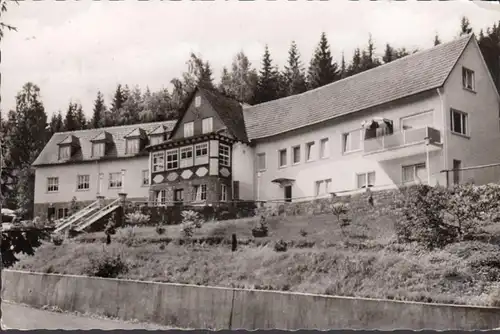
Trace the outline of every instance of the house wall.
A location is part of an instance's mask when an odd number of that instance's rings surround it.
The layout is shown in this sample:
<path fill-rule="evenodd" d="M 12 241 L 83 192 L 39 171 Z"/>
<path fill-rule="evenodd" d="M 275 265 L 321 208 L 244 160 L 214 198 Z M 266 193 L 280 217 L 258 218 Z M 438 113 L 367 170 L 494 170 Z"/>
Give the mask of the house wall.
<path fill-rule="evenodd" d="M 500 134 L 499 101 L 490 77 L 490 73 L 481 59 L 481 54 L 476 42 L 472 40 L 467 47 L 444 85 L 447 138 L 448 144 L 447 170 L 453 168 L 453 159 L 462 160 L 462 168 L 500 162 Z M 473 181 L 477 184 L 500 181 L 500 167 L 487 168 L 460 172 L 461 182 Z M 458 135 L 451 132 L 451 121 L 450 108 L 459 110 L 468 113 L 469 136 Z M 462 66 L 475 71 L 475 92 L 464 89 L 462 85 Z M 453 182 L 451 174 L 449 183 Z"/>
<path fill-rule="evenodd" d="M 409 157 L 381 162 L 363 156 L 362 152 L 342 154 L 342 134 L 360 128 L 362 122 L 373 117 L 383 117 L 393 120 L 395 132 L 400 130 L 400 118 L 430 110 L 433 114 L 433 127 L 442 130 L 443 126 L 443 119 L 441 111 L 441 101 L 436 91 L 431 91 L 366 111 L 344 116 L 335 120 L 264 140 L 257 141 L 254 153 L 255 165 L 257 161 L 257 153 L 266 152 L 266 170 L 260 173 L 260 177 L 257 176 L 257 167 L 254 174 L 255 190 L 255 198 L 261 200 L 284 199 L 284 189 L 270 181 L 277 178 L 285 178 L 296 179 L 292 189 L 292 198 L 308 200 L 315 195 L 315 182 L 319 180 L 332 179 L 330 190 L 336 192 L 356 189 L 356 173 L 375 171 L 376 175 L 375 187 L 385 188 L 400 184 L 402 180 L 402 166 L 406 165 L 426 162 L 425 147 L 421 144 L 421 152 Z M 443 164 L 443 152 L 439 151 L 430 153 L 431 184 L 444 184 L 444 174 L 439 173 Z M 329 158 L 323 159 L 318 158 L 320 142 L 321 138 L 329 138 Z M 301 144 L 301 163 L 291 166 L 291 147 Z M 288 150 L 288 166 L 284 168 L 278 168 L 278 150 L 284 148 Z M 312 162 L 304 162 L 305 150 L 305 144 L 311 141 L 316 143 Z"/>
<path fill-rule="evenodd" d="M 239 200 L 254 200 L 254 166 L 255 168 L 254 157 L 255 152 L 253 148 L 240 142 L 233 144 L 232 157 L 232 161 L 233 181 L 239 181 Z"/>
<path fill-rule="evenodd" d="M 94 201 L 98 193 L 98 178 L 99 172 L 103 174 L 100 196 L 113 199 L 118 198 L 118 193 L 123 192 L 127 193 L 127 198 L 141 198 L 146 201 L 148 194 L 149 186 L 142 186 L 142 171 L 148 169 L 149 157 L 135 157 L 135 158 L 98 162 L 38 167 L 36 168 L 35 177 L 35 196 L 34 200 L 35 204 L 52 203 L 63 203 L 70 202 L 74 195 L 78 201 Z M 109 173 L 120 172 L 124 168 L 125 174 L 123 188 L 115 189 L 109 188 Z M 77 175 L 90 175 L 90 188 L 87 190 L 77 190 Z M 51 193 L 47 191 L 47 177 L 59 177 L 59 191 Z"/>

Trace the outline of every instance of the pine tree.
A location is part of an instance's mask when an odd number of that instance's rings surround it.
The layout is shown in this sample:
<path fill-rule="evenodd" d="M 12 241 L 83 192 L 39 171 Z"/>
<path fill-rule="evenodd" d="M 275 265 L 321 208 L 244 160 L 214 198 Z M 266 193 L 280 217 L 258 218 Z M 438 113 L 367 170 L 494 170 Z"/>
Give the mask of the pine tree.
<path fill-rule="evenodd" d="M 461 36 L 469 34 L 472 32 L 472 28 L 470 27 L 470 23 L 467 17 L 463 16 L 462 16 L 461 20 L 460 35 Z"/>
<path fill-rule="evenodd" d="M 251 64 L 244 52 L 240 50 L 234 58 L 232 64 L 230 72 L 227 68 L 223 69 L 219 86 L 220 91 L 229 96 L 239 101 L 247 103 L 252 103 L 256 90 L 258 79 L 258 74 L 251 66 Z"/>
<path fill-rule="evenodd" d="M 81 104 L 76 104 L 75 119 L 76 125 L 76 129 L 78 130 L 82 130 L 87 128 L 87 121 Z"/>
<path fill-rule="evenodd" d="M 352 60 L 348 68 L 348 72 L 347 70 L 349 76 L 354 75 L 361 72 L 361 50 L 358 48 L 356 48 L 353 54 Z"/>
<path fill-rule="evenodd" d="M 339 74 L 340 79 L 347 77 L 347 69 L 345 59 L 344 52 L 342 52 L 341 65 L 340 69 Z"/>
<path fill-rule="evenodd" d="M 395 59 L 394 55 L 395 51 L 389 43 L 387 43 L 385 48 L 384 55 L 381 59 L 385 62 L 383 63 L 388 63 L 394 60 Z"/>
<path fill-rule="evenodd" d="M 262 61 L 262 68 L 259 74 L 257 86 L 255 95 L 254 100 L 255 103 L 261 103 L 277 99 L 279 95 L 279 80 L 278 73 L 275 67 L 273 66 L 271 57 L 268 46 L 266 44 L 265 49 Z"/>
<path fill-rule="evenodd" d="M 100 91 L 98 91 L 96 99 L 94 102 L 93 115 L 90 124 L 91 127 L 96 129 L 104 126 L 104 117 L 106 110 L 106 108 L 103 95 Z"/>
<path fill-rule="evenodd" d="M 62 114 L 60 110 L 57 114 L 55 112 L 52 116 L 49 125 L 49 129 L 48 138 L 50 138 L 53 134 L 58 132 L 62 132 L 64 128 L 62 116 Z"/>
<path fill-rule="evenodd" d="M 436 34 L 434 38 L 434 46 L 436 46 L 442 43 L 441 42 L 441 41 L 437 33 Z"/>
<path fill-rule="evenodd" d="M 285 67 L 284 76 L 284 87 L 283 92 L 285 96 L 295 95 L 306 91 L 307 89 L 306 78 L 305 73 L 295 41 L 293 40 L 289 50 L 288 63 Z"/>
<path fill-rule="evenodd" d="M 320 41 L 316 49 L 310 64 L 308 72 L 309 82 L 310 87 L 314 89 L 325 85 L 333 82 L 338 79 L 338 67 L 336 63 L 335 63 L 331 54 L 330 47 L 325 33 L 323 32 L 320 37 Z"/>
<path fill-rule="evenodd" d="M 365 49 L 362 53 L 361 62 L 360 67 L 362 72 L 376 67 L 380 65 L 381 64 L 379 60 L 375 55 L 375 47 L 372 38 L 371 34 L 370 33 L 366 52 Z"/>
<path fill-rule="evenodd" d="M 127 99 L 128 90 L 126 85 L 123 89 L 122 84 L 118 84 L 116 89 L 114 95 L 111 107 L 109 111 L 105 113 L 105 126 L 114 126 L 123 124 L 120 118 L 124 104 Z"/>
<path fill-rule="evenodd" d="M 76 117 L 77 108 L 77 104 L 70 102 L 66 113 L 64 124 L 65 131 L 74 131 L 78 130 L 78 123 Z"/>

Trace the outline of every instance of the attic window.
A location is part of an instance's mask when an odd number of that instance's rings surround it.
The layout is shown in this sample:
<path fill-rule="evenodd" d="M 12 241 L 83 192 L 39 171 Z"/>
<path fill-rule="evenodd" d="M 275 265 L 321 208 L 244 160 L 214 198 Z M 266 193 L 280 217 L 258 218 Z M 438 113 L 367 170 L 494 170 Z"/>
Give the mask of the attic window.
<path fill-rule="evenodd" d="M 195 107 L 197 108 L 201 106 L 201 98 L 200 96 L 196 96 L 195 99 Z"/>
<path fill-rule="evenodd" d="M 209 118 L 204 118 L 202 121 L 202 133 L 204 134 L 209 133 L 213 131 L 213 117 L 207 117 Z"/>
<path fill-rule="evenodd" d="M 66 160 L 70 158 L 71 156 L 71 146 L 69 145 L 59 146 L 59 160 Z"/>
<path fill-rule="evenodd" d="M 129 154 L 137 154 L 139 151 L 139 139 L 137 138 L 133 138 L 135 139 L 127 139 L 126 142 L 126 153 Z"/>
<path fill-rule="evenodd" d="M 150 145 L 156 145 L 161 143 L 165 140 L 164 139 L 163 135 L 151 135 L 150 138 Z"/>
<path fill-rule="evenodd" d="M 462 69 L 462 77 L 463 87 L 466 89 L 473 91 L 475 90 L 475 84 L 474 71 L 471 70 L 464 67 Z"/>
<path fill-rule="evenodd" d="M 92 148 L 92 156 L 95 157 L 101 157 L 105 155 L 105 143 L 99 142 L 101 143 L 93 143 Z"/>

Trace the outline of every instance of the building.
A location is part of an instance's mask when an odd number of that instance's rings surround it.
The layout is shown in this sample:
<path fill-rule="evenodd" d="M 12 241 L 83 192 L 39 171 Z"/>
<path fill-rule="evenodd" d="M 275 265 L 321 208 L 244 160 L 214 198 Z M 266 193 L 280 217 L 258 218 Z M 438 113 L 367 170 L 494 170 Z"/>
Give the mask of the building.
<path fill-rule="evenodd" d="M 383 189 L 418 182 L 442 185 L 472 181 L 478 184 L 500 181 L 499 169 L 479 169 L 463 180 L 457 171 L 448 176 L 441 171 L 500 162 L 500 99 L 474 36 L 468 35 L 316 89 L 300 94 L 252 106 L 246 106 L 212 91 L 198 88 L 192 93 L 178 121 L 54 134 L 36 161 L 35 212 L 41 216 L 47 212 L 62 216 L 73 195 L 80 201 L 93 201 L 98 194 L 113 199 L 120 192 L 125 192 L 130 200 L 146 200 L 168 205 L 179 203 L 203 205 L 233 200 L 288 201 L 307 200 L 335 193 L 359 191 L 368 187 Z"/>
<path fill-rule="evenodd" d="M 148 167 L 149 155 L 144 148 L 151 143 L 163 142 L 175 126 L 175 121 L 162 122 L 112 127 L 96 129 L 57 133 L 53 135 L 33 164 L 35 168 L 35 182 L 34 215 L 45 218 L 52 216 L 56 219 L 65 218 L 68 214 L 71 202 L 74 196 L 82 208 L 96 200 L 97 196 L 102 196 L 107 199 L 117 198 L 119 193 L 127 193 L 129 199 L 137 201 L 147 201 L 149 196 L 150 171 Z"/>

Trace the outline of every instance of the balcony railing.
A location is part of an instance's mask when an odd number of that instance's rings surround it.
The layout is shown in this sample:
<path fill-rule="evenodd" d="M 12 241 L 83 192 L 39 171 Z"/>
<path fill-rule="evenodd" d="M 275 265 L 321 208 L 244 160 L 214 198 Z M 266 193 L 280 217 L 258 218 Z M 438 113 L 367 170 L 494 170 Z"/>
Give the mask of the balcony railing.
<path fill-rule="evenodd" d="M 429 144 L 441 143 L 440 131 L 431 127 L 424 127 L 413 129 L 405 130 L 391 134 L 370 139 L 364 140 L 364 154 L 402 147 L 409 145 L 421 143 L 425 143 L 426 138 L 429 138 Z"/>

